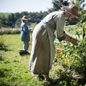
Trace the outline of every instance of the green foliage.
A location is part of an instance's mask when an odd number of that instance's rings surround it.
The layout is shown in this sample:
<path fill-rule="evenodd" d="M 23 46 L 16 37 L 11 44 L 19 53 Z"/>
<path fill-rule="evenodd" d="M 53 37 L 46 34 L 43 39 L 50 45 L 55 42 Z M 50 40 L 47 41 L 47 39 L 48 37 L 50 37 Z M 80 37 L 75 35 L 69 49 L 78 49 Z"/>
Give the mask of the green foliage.
<path fill-rule="evenodd" d="M 5 46 L 3 47 L 7 49 L 6 51 L 2 49 L 2 51 L 0 48 L 0 86 L 52 86 L 55 84 L 45 85 L 45 81 L 39 81 L 38 78 L 36 78 L 32 77 L 30 70 L 28 69 L 29 55 L 23 56 L 21 57 L 19 54 L 19 50 L 23 49 L 22 48 L 22 44 L 20 40 L 20 36 L 18 34 L 14 35 L 0 35 L 0 41 L 1 39 L 3 40 L 2 42 Z M 53 62 L 52 69 L 50 71 L 50 77 L 54 79 L 58 79 L 56 84 L 54 85 L 57 86 L 85 86 L 86 82 L 85 83 L 86 77 L 86 59 L 86 38 L 83 39 L 79 38 L 78 46 L 75 46 L 67 42 L 62 41 L 64 42 L 59 43 L 57 39 L 55 43 L 57 49 L 57 47 L 60 47 L 62 51 L 56 52 L 55 59 L 54 64 Z M 67 33 L 74 37 L 77 37 L 76 30 L 78 34 L 78 35 L 82 36 L 82 29 L 77 27 L 71 26 L 67 27 L 66 28 Z M 31 40 L 30 43 L 30 48 L 29 48 L 31 51 Z M 33 24 L 32 26 L 34 26 Z M 74 28 L 76 29 L 73 29 Z M 5 47 L 6 46 L 8 47 Z"/>
<path fill-rule="evenodd" d="M 0 37 L 0 46 L 4 44 L 4 41 L 1 35 Z"/>
<path fill-rule="evenodd" d="M 50 12 L 59 10 L 61 7 L 63 0 L 52 0 L 53 7 L 47 10 Z"/>
<path fill-rule="evenodd" d="M 85 14 L 83 15 L 82 11 L 84 11 L 84 9 L 83 8 L 81 8 L 81 6 L 84 1 L 84 0 L 71 0 L 71 1 L 74 5 L 76 5 L 79 9 L 78 11 L 79 12 L 79 14 L 77 18 L 73 18 L 69 20 L 69 19 L 66 19 L 66 23 L 67 25 L 74 25 L 76 24 L 82 20 L 84 21 L 86 20 L 86 18 L 85 18 Z M 68 1 L 68 0 L 52 0 L 53 7 L 48 10 L 50 12 L 59 10 L 61 7 L 62 6 L 62 3 L 63 1 Z M 83 12 L 86 13 L 86 12 Z M 81 14 L 80 14 L 81 13 Z M 83 18 L 82 18 L 83 17 Z M 82 18 L 82 19 L 81 18 Z"/>
<path fill-rule="evenodd" d="M 37 23 L 32 23 L 30 27 L 31 27 L 32 30 L 35 28 L 36 24 Z"/>
<path fill-rule="evenodd" d="M 60 81 L 58 84 L 62 83 L 60 84 L 65 86 L 69 85 L 67 86 L 80 86 L 80 85 L 82 86 L 84 83 L 84 85 L 86 84 L 85 79 L 86 81 L 86 72 L 85 74 L 86 70 L 86 64 L 85 66 L 86 62 L 86 37 L 83 39 L 77 38 L 81 41 L 78 41 L 78 46 L 75 46 L 67 42 L 63 42 L 59 44 L 58 42 L 56 43 L 55 44 L 57 48 L 58 46 L 63 49 L 59 52 L 56 52 L 56 56 L 55 57 L 56 61 L 53 66 L 53 68 L 51 74 L 52 76 L 53 74 L 55 78 L 56 76 Z M 81 30 L 83 31 L 84 30 L 77 27 L 78 29 L 73 29 L 75 30 L 71 29 L 71 27 L 67 32 L 71 33 L 72 37 L 74 34 L 77 35 L 76 32 L 73 31 L 76 30 L 76 31 L 78 30 L 78 34 L 78 35 L 82 35 L 84 34 L 80 33 L 81 31 L 79 31 L 79 28 Z"/>
<path fill-rule="evenodd" d="M 4 41 L 3 36 L 0 36 L 0 50 L 8 51 L 7 50 L 7 46 L 4 44 L 5 40 Z M 1 53 L 0 52 L 0 54 L 1 54 Z M 2 56 L 1 57 L 2 59 Z"/>
<path fill-rule="evenodd" d="M 83 31 L 83 40 L 85 38 L 86 34 L 86 23 L 85 21 L 82 25 Z"/>
<path fill-rule="evenodd" d="M 3 25 L 2 20 L 0 20 L 0 30 Z"/>
<path fill-rule="evenodd" d="M 39 81 L 38 80 L 37 78 L 33 78 L 29 69 L 28 70 L 28 66 L 29 56 L 28 55 L 26 56 L 21 57 L 19 54 L 19 50 L 23 49 L 22 48 L 22 44 L 20 40 L 20 35 L 2 35 L 4 36 L 0 36 L 4 41 L 5 39 L 4 45 L 8 45 L 7 49 L 9 50 L 5 51 L 0 49 L 0 86 L 43 86 L 43 82 Z M 30 47 L 31 49 L 31 44 Z"/>
<path fill-rule="evenodd" d="M 0 35 L 5 34 L 19 34 L 20 33 L 20 29 L 16 28 L 4 28 L 0 29 Z"/>
<path fill-rule="evenodd" d="M 77 51 L 79 52 L 77 52 L 82 59 L 86 58 L 86 36 L 79 44 L 78 49 Z M 85 61 L 85 60 L 84 59 L 84 61 Z"/>
<path fill-rule="evenodd" d="M 10 14 L 11 13 L 0 13 L 0 17 L 8 17 Z"/>
<path fill-rule="evenodd" d="M 6 13 L 2 13 L 1 17 L 0 15 L 0 27 L 9 27 L 13 28 L 16 27 L 20 27 L 21 19 L 22 16 L 25 15 L 29 16 L 29 17 L 32 19 L 28 21 L 28 25 L 30 25 L 32 23 L 37 23 L 41 21 L 41 19 L 47 15 L 47 12 L 29 12 L 31 13 L 24 11 L 26 12 L 16 13 L 10 13 L 8 16 L 4 16 L 5 14 Z"/>
<path fill-rule="evenodd" d="M 72 0 L 72 4 L 73 3 L 77 6 L 81 5 L 80 4 L 79 0 Z"/>
<path fill-rule="evenodd" d="M 49 9 L 49 11 L 55 11 L 61 8 L 62 2 L 66 1 L 70 1 L 68 0 L 52 0 L 53 8 Z M 82 3 L 86 0 L 71 0 L 71 4 L 72 3 L 78 7 L 81 8 Z M 85 5 L 85 4 L 84 3 L 84 5 Z M 82 7 L 83 7 L 83 6 L 82 5 Z"/>

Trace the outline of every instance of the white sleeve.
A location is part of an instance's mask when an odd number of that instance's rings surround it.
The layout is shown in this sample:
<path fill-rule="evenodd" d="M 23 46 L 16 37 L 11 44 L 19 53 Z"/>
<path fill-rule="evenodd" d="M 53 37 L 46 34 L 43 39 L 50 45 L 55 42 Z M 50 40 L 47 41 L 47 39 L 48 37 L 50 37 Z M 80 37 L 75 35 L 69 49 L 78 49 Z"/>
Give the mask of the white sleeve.
<path fill-rule="evenodd" d="M 56 24 L 56 35 L 59 40 L 61 38 L 64 37 L 64 21 L 65 23 L 64 18 L 65 17 L 61 16 L 57 19 Z"/>

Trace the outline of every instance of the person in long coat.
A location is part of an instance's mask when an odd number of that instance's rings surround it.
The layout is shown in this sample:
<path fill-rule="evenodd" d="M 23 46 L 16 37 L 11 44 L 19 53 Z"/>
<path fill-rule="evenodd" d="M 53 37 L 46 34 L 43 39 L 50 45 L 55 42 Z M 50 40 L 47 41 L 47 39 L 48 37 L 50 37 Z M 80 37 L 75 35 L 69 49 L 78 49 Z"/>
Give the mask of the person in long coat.
<path fill-rule="evenodd" d="M 55 55 L 55 48 L 54 44 L 55 34 L 56 32 L 57 37 L 60 41 L 65 40 L 70 42 L 74 44 L 77 44 L 77 40 L 76 39 L 71 37 L 64 32 L 64 27 L 65 17 L 71 18 L 69 17 L 75 17 L 77 15 L 77 11 L 78 11 L 77 7 L 72 5 L 73 6 L 63 6 L 61 10 L 53 12 L 49 14 L 38 24 L 36 26 L 33 32 L 32 37 L 32 47 L 30 59 L 29 64 L 30 69 L 33 75 L 35 75 L 35 74 L 42 78 L 44 77 L 45 80 L 49 80 L 49 70 L 51 69 L 53 61 L 53 59 Z"/>

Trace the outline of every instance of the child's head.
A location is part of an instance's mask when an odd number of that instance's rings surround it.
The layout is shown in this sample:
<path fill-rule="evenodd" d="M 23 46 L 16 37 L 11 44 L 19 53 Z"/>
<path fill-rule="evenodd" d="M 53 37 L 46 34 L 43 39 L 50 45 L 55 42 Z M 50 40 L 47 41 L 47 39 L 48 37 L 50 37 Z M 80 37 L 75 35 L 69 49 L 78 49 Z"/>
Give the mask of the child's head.
<path fill-rule="evenodd" d="M 30 18 L 31 17 L 29 17 L 25 15 L 21 18 L 21 21 L 25 22 L 26 24 Z"/>

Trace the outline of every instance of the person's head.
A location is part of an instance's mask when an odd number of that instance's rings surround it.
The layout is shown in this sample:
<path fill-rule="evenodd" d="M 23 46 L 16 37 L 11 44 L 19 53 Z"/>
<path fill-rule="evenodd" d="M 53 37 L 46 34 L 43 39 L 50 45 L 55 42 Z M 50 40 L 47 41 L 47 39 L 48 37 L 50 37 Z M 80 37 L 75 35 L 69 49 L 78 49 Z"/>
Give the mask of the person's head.
<path fill-rule="evenodd" d="M 28 23 L 29 17 L 25 15 L 24 15 L 21 19 L 22 21 L 26 23 L 27 21 Z"/>
<path fill-rule="evenodd" d="M 78 7 L 70 3 L 68 3 L 67 1 L 62 4 L 62 9 L 66 11 L 66 16 L 72 18 L 79 16 L 78 15 Z"/>

